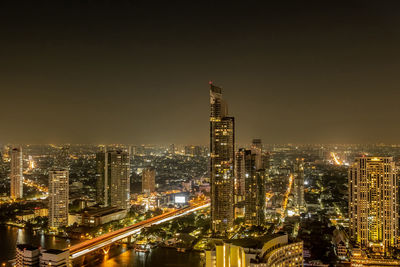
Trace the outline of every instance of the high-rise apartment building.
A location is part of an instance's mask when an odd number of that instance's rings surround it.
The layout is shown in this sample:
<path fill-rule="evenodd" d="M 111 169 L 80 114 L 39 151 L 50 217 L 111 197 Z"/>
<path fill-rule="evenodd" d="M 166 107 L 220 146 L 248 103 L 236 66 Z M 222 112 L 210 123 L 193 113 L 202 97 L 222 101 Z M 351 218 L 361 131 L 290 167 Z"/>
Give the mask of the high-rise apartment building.
<path fill-rule="evenodd" d="M 215 233 L 224 233 L 232 227 L 234 218 L 234 200 L 233 196 L 234 188 L 234 171 L 235 151 L 234 146 L 235 142 L 234 135 L 234 118 L 228 116 L 227 107 L 226 103 L 222 98 L 222 89 L 210 83 L 210 159 L 211 196 L 211 209 L 212 231 Z"/>
<path fill-rule="evenodd" d="M 120 151 L 112 151 L 110 156 L 111 182 L 111 187 L 110 191 L 111 195 L 111 206 L 118 207 L 124 209 L 128 209 L 130 206 L 130 160 L 129 153 Z"/>
<path fill-rule="evenodd" d="M 21 147 L 17 148 L 12 149 L 11 154 L 11 174 L 10 172 L 11 187 L 10 198 L 16 200 L 14 199 L 22 198 L 23 196 L 23 162 L 22 151 Z"/>
<path fill-rule="evenodd" d="M 398 198 L 398 182 L 396 172 L 396 167 L 392 157 L 358 157 L 349 169 L 349 215 L 350 219 L 349 226 L 350 234 L 351 238 L 363 248 L 372 248 L 373 251 L 386 253 L 389 252 L 391 247 L 395 247 L 397 243 L 399 231 Z"/>
<path fill-rule="evenodd" d="M 240 148 L 236 153 L 235 169 L 234 182 L 234 190 L 235 204 L 244 200 L 245 198 L 245 176 L 246 172 L 245 161 L 246 150 L 244 148 Z"/>
<path fill-rule="evenodd" d="M 295 163 L 294 166 L 294 173 L 293 194 L 293 205 L 295 209 L 298 214 L 305 210 L 304 193 L 304 159 L 302 158 L 297 158 Z"/>
<path fill-rule="evenodd" d="M 142 192 L 145 193 L 150 193 L 155 192 L 155 176 L 156 172 L 154 167 L 148 167 L 144 169 L 143 168 L 142 177 Z"/>
<path fill-rule="evenodd" d="M 54 169 L 49 172 L 49 226 L 55 228 L 56 228 L 68 225 L 68 218 L 69 196 L 69 174 L 68 170 L 64 169 Z"/>
<path fill-rule="evenodd" d="M 238 151 L 244 153 L 244 165 L 245 197 L 244 201 L 245 205 L 245 223 L 253 225 L 262 225 L 264 222 L 265 196 L 265 169 L 257 169 L 258 160 L 261 158 L 261 155 L 252 149 L 253 150 L 245 150 L 241 149 Z"/>
<path fill-rule="evenodd" d="M 126 209 L 130 207 L 130 158 L 129 153 L 118 150 L 112 151 L 100 152 L 96 154 L 97 175 L 97 195 L 96 193 L 97 202 L 106 207 L 108 206 L 112 206 Z"/>
<path fill-rule="evenodd" d="M 111 177 L 110 172 L 109 155 L 106 151 L 106 148 L 104 148 L 105 151 L 100 152 L 96 153 L 96 184 L 97 182 L 96 189 L 96 202 L 106 207 L 110 205 L 110 193 Z"/>

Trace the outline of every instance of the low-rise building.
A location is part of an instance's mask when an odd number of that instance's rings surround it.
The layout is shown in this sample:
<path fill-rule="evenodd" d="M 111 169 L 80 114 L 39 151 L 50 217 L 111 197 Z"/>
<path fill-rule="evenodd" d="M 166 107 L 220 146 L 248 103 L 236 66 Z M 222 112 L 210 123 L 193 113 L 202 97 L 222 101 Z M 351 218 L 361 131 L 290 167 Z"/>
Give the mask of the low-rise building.
<path fill-rule="evenodd" d="M 67 250 L 50 249 L 46 250 L 43 250 L 41 255 L 40 258 L 40 267 L 54 266 L 59 267 L 69 266 L 69 251 Z"/>
<path fill-rule="evenodd" d="M 41 208 L 37 207 L 39 208 L 35 208 L 32 210 L 25 210 L 21 211 L 17 214 L 16 215 L 16 219 L 27 222 L 28 221 L 37 217 L 47 217 L 48 215 L 48 209 L 46 208 Z"/>
<path fill-rule="evenodd" d="M 18 244 L 16 248 L 16 267 L 38 267 L 39 265 L 39 260 L 40 252 L 39 248 L 28 244 Z"/>
<path fill-rule="evenodd" d="M 351 266 L 359 267 L 376 266 L 388 267 L 391 266 L 400 266 L 400 260 L 396 259 L 386 258 L 378 254 L 370 255 L 365 250 L 358 248 L 353 248 L 351 252 L 352 252 L 351 259 L 350 258 Z"/>
<path fill-rule="evenodd" d="M 90 208 L 85 209 L 87 210 L 77 213 L 73 213 L 69 214 L 69 221 L 70 225 L 76 223 L 83 226 L 94 227 L 116 220 L 120 220 L 126 217 L 127 213 L 127 209 L 120 209 L 115 207 L 95 208 Z"/>
<path fill-rule="evenodd" d="M 214 246 L 211 250 L 206 250 L 206 267 L 223 267 L 227 266 L 236 267 L 282 267 L 289 266 L 298 267 L 303 266 L 303 242 L 299 242 L 289 243 L 287 234 L 277 234 L 266 238 L 229 240 L 230 244 L 221 240 L 213 240 Z"/>

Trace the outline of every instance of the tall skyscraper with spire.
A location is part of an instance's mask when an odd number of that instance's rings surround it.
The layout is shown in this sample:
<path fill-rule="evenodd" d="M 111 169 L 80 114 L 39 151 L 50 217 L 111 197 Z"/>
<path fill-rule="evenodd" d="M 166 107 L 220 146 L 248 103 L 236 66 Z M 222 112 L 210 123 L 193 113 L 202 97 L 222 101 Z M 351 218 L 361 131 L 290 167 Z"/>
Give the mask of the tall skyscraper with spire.
<path fill-rule="evenodd" d="M 14 199 L 22 198 L 23 196 L 23 164 L 22 151 L 21 147 L 16 148 L 12 149 L 11 154 L 11 174 L 10 172 L 11 187 L 10 198 L 16 200 Z"/>
<path fill-rule="evenodd" d="M 350 219 L 349 224 L 350 236 L 361 248 L 365 249 L 369 248 L 376 252 L 386 253 L 390 252 L 392 248 L 397 246 L 399 237 L 398 182 L 395 163 L 392 157 L 358 157 L 349 170 L 349 215 Z"/>
<path fill-rule="evenodd" d="M 234 183 L 235 142 L 234 133 L 234 118 L 228 116 L 228 112 L 226 103 L 222 98 L 222 89 L 214 85 L 210 82 L 210 158 L 211 197 L 211 208 L 212 230 L 215 234 L 223 234 L 232 227 L 234 219 L 234 199 L 233 195 Z"/>

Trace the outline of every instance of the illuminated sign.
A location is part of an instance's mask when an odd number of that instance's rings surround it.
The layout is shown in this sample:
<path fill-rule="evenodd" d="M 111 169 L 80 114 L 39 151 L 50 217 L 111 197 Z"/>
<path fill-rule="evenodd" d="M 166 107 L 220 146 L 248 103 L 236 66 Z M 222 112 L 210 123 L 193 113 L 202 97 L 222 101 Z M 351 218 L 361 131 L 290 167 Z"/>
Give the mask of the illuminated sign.
<path fill-rule="evenodd" d="M 179 203 L 178 204 L 182 203 L 186 203 L 186 197 L 184 196 L 175 196 L 175 203 Z"/>

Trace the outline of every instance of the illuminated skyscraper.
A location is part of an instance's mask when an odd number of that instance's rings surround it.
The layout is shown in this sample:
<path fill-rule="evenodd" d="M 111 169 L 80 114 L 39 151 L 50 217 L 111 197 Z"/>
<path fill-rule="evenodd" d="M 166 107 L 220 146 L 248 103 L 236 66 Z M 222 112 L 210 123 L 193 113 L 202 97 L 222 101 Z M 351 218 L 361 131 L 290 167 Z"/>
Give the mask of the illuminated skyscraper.
<path fill-rule="evenodd" d="M 391 247 L 397 246 L 399 217 L 398 214 L 398 183 L 396 173 L 396 167 L 392 157 L 358 157 L 349 170 L 349 215 L 350 219 L 349 226 L 351 238 L 360 245 L 361 248 L 371 248 L 375 251 L 382 252 L 389 252 Z"/>
<path fill-rule="evenodd" d="M 110 205 L 110 192 L 109 194 L 110 189 L 111 179 L 110 172 L 109 157 L 108 153 L 106 152 L 106 148 L 104 148 L 105 151 L 100 152 L 96 153 L 96 183 L 97 181 L 96 199 L 97 203 L 98 203 L 106 207 Z"/>
<path fill-rule="evenodd" d="M 129 153 L 118 150 L 116 151 L 100 152 L 96 154 L 97 175 L 97 202 L 105 206 L 112 206 L 126 209 L 130 207 L 130 160 Z"/>
<path fill-rule="evenodd" d="M 69 174 L 68 170 L 64 169 L 54 169 L 49 172 L 49 226 L 56 228 L 68 225 L 68 218 L 69 196 Z"/>
<path fill-rule="evenodd" d="M 296 212 L 300 213 L 305 210 L 304 193 L 304 159 L 302 158 L 297 158 L 295 163 L 294 166 L 294 173 L 293 194 L 293 203 L 296 210 Z"/>
<path fill-rule="evenodd" d="M 246 172 L 245 163 L 245 157 L 246 151 L 244 148 L 240 148 L 236 153 L 235 172 L 234 188 L 235 204 L 239 202 L 244 200 L 245 196 L 245 176 Z"/>
<path fill-rule="evenodd" d="M 257 164 L 261 163 L 257 160 L 261 159 L 261 155 L 257 151 L 240 149 L 239 152 L 242 152 L 244 155 L 244 172 L 245 196 L 244 200 L 245 206 L 245 223 L 253 225 L 262 225 L 264 222 L 265 194 L 265 169 L 257 169 Z"/>
<path fill-rule="evenodd" d="M 111 172 L 111 206 L 118 207 L 125 209 L 130 208 L 130 160 L 129 153 L 120 151 L 114 151 L 110 152 L 111 156 L 110 164 Z"/>
<path fill-rule="evenodd" d="M 155 192 L 155 168 L 153 167 L 148 167 L 144 169 L 143 168 L 142 177 L 142 192 L 145 193 L 150 193 Z"/>
<path fill-rule="evenodd" d="M 234 141 L 234 117 L 228 117 L 227 107 L 222 97 L 222 89 L 210 83 L 210 103 L 211 107 L 210 118 L 210 167 L 211 189 L 211 208 L 212 230 L 214 232 L 224 233 L 233 225 L 234 215 L 234 200 L 233 196 L 234 182 L 234 162 L 235 158 Z"/>
<path fill-rule="evenodd" d="M 23 166 L 22 149 L 19 147 L 20 148 L 16 148 L 12 149 L 11 154 L 11 171 L 10 175 L 11 185 L 11 190 L 10 195 L 11 199 L 15 199 L 22 198 L 23 196 Z"/>

